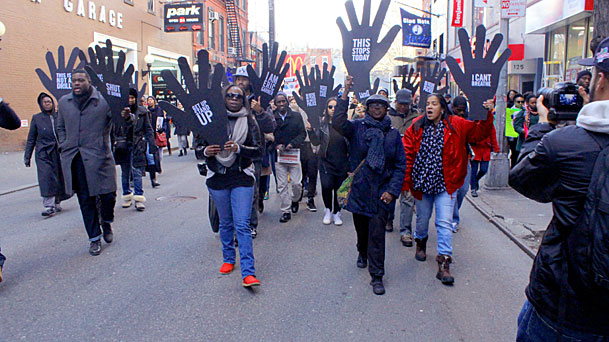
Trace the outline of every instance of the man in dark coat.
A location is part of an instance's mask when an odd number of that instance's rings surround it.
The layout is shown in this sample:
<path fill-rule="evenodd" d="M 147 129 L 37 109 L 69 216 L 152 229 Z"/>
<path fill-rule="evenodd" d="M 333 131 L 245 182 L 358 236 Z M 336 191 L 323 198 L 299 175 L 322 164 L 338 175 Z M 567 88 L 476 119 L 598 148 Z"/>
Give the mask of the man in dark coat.
<path fill-rule="evenodd" d="M 346 209 L 352 213 L 357 234 L 357 246 L 359 254 L 356 265 L 362 269 L 368 265 L 374 294 L 381 295 L 385 293 L 383 282 L 385 250 L 385 230 L 391 203 L 400 195 L 406 168 L 406 158 L 401 138 L 398 130 L 391 127 L 391 121 L 387 114 L 389 107 L 388 99 L 380 95 L 372 95 L 366 101 L 366 113 L 363 119 L 349 121 L 347 113 L 349 100 L 348 93 L 353 84 L 353 76 L 346 76 L 344 93 L 338 100 L 332 124 L 339 133 L 349 140 L 349 171 L 355 173 Z"/>
<path fill-rule="evenodd" d="M 110 131 L 112 123 L 112 114 L 109 106 L 98 90 L 93 87 L 89 75 L 83 70 L 77 70 L 72 73 L 72 93 L 63 96 L 59 101 L 58 107 L 57 134 L 66 190 L 69 195 L 76 191 L 85 227 L 89 237 L 90 244 L 89 253 L 98 256 L 101 252 L 101 238 L 103 229 L 103 237 L 106 243 L 111 243 L 113 239 L 111 224 L 114 218 L 114 207 L 116 199 L 116 171 L 110 143 Z M 99 199 L 102 224 L 100 231 L 100 220 L 96 204 Z"/>
<path fill-rule="evenodd" d="M 50 95 L 43 92 L 38 97 L 37 101 L 41 110 L 40 113 L 33 115 L 31 122 L 24 155 L 24 163 L 26 167 L 30 167 L 32 154 L 35 148 L 35 157 L 39 187 L 45 209 L 42 213 L 42 216 L 48 217 L 52 216 L 61 211 L 60 201 L 68 198 L 65 193 L 64 182 L 58 148 L 57 136 L 55 130 L 57 119 L 57 115 L 54 102 Z"/>
<path fill-rule="evenodd" d="M 274 132 L 274 148 L 280 152 L 299 149 L 302 145 L 305 139 L 306 135 L 305 127 L 300 113 L 292 111 L 288 104 L 288 97 L 285 93 L 279 92 L 275 98 L 275 104 L 277 108 L 274 113 L 275 119 L 277 126 Z M 291 163 L 282 162 L 276 161 L 275 168 L 278 186 L 277 190 L 280 194 L 282 215 L 280 219 L 282 223 L 288 222 L 291 218 L 291 213 L 297 213 L 302 190 L 301 186 L 302 174 L 300 159 Z M 288 186 L 291 185 L 291 192 Z"/>
<path fill-rule="evenodd" d="M 17 130 L 20 126 L 20 120 L 14 111 L 10 108 L 8 104 L 4 102 L 0 96 L 0 127 L 11 130 Z M 2 253 L 0 248 L 0 283 L 3 280 L 2 273 L 3 266 L 6 259 Z"/>
<path fill-rule="evenodd" d="M 526 301 L 518 319 L 517 341 L 607 341 L 609 334 L 609 315 L 606 298 L 607 288 L 601 285 L 604 280 L 597 273 L 599 284 L 592 288 L 585 284 L 593 277 L 590 270 L 593 246 L 592 235 L 603 230 L 579 222 L 580 215 L 590 209 L 585 205 L 595 163 L 601 151 L 609 145 L 609 60 L 606 55 L 609 48 L 609 37 L 598 46 L 594 59 L 579 62 L 594 66 L 592 83 L 590 88 L 591 100 L 578 114 L 576 125 L 556 129 L 555 123 L 548 121 L 548 110 L 543 104 L 543 96 L 537 101 L 539 112 L 539 124 L 532 126 L 527 139 L 522 147 L 519 163 L 510 171 L 509 184 L 519 192 L 527 197 L 540 202 L 552 202 L 554 215 L 545 233 L 532 267 L 529 284 L 526 289 Z M 607 217 L 607 212 L 599 211 L 596 215 Z"/>

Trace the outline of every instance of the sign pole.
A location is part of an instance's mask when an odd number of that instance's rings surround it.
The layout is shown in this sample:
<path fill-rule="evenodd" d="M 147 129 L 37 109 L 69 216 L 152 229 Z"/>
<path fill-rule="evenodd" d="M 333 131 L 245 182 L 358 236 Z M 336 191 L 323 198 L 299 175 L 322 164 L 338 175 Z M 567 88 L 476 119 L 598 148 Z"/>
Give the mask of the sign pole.
<path fill-rule="evenodd" d="M 275 9 L 274 0 L 269 0 L 269 47 L 272 47 L 275 41 Z"/>
<path fill-rule="evenodd" d="M 507 76 L 507 71 L 508 63 L 506 63 L 501 70 L 499 78 L 499 84 L 496 93 L 496 104 L 495 125 L 497 136 L 497 141 L 500 149 L 500 153 L 492 153 L 488 176 L 486 182 L 486 187 L 490 189 L 500 189 L 508 187 L 508 182 L 510 166 L 510 161 L 507 156 L 507 145 L 505 135 L 506 112 Z M 508 48 L 509 36 L 509 18 L 500 18 L 500 32 L 504 37 L 501 45 L 500 52 Z"/>

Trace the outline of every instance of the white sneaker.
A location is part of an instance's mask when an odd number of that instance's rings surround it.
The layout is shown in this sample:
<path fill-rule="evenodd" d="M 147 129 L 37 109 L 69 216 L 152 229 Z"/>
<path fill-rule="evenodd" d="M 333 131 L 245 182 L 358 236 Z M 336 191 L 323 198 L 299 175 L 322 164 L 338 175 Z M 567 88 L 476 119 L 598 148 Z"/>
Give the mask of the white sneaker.
<path fill-rule="evenodd" d="M 343 224 L 343 222 L 341 218 L 341 213 L 339 212 L 333 215 L 333 217 L 334 225 L 339 226 Z"/>
<path fill-rule="evenodd" d="M 326 208 L 323 220 L 323 224 L 327 225 L 331 224 L 332 220 L 332 213 L 330 209 Z"/>

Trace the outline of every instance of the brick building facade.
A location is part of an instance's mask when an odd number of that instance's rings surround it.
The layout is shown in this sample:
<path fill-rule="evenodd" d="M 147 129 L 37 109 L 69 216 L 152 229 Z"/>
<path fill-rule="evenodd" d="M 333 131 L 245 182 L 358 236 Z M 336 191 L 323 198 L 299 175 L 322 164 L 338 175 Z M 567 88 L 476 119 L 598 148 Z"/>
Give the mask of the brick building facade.
<path fill-rule="evenodd" d="M 127 64 L 133 64 L 138 72 L 138 84 L 148 83 L 147 94 L 155 94 L 162 85 L 158 77 L 162 69 L 172 69 L 178 74 L 177 59 L 181 56 L 186 57 L 192 65 L 197 49 L 208 48 L 213 62 L 233 67 L 239 64 L 239 59 L 229 54 L 229 49 L 233 44 L 229 40 L 226 0 L 201 0 L 204 6 L 204 20 L 203 31 L 195 33 L 189 32 L 164 33 L 163 28 L 163 4 L 157 0 L 9 0 L 0 5 L 0 21 L 6 25 L 6 32 L 0 43 L 0 96 L 13 107 L 22 120 L 30 121 L 33 114 L 40 111 L 35 100 L 41 91 L 46 91 L 35 72 L 36 67 L 49 73 L 45 55 L 50 50 L 57 60 L 57 49 L 59 45 L 64 45 L 67 61 L 72 48 L 77 47 L 84 50 L 96 44 L 102 45 L 107 39 L 111 39 L 116 53 L 119 49 L 125 52 Z M 18 151 L 24 148 L 28 127 L 10 132 L 0 129 L 0 151 Z M 240 43 L 247 48 L 247 0 L 233 0 L 239 24 Z M 150 74 L 142 78 L 142 71 L 147 69 L 144 59 L 148 55 L 154 57 Z"/>

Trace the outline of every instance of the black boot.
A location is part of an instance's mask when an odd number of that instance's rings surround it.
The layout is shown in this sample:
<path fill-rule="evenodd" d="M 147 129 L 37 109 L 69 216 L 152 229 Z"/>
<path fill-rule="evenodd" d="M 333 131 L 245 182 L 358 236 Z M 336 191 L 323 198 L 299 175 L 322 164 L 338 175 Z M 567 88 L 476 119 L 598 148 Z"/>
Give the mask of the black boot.
<path fill-rule="evenodd" d="M 438 271 L 435 277 L 440 280 L 445 285 L 453 285 L 454 281 L 454 277 L 450 273 L 450 266 L 449 266 L 452 262 L 451 256 L 447 255 L 439 255 L 435 258 L 438 264 Z"/>
<path fill-rule="evenodd" d="M 111 226 L 111 224 L 106 222 L 103 222 L 101 225 L 103 233 L 103 238 L 106 243 L 112 243 L 113 239 L 113 232 Z"/>
<path fill-rule="evenodd" d="M 426 245 L 428 238 L 429 237 L 425 237 L 424 239 L 415 239 L 416 246 L 415 259 L 419 261 L 425 261 L 426 259 Z"/>
<path fill-rule="evenodd" d="M 180 150 L 178 157 L 180 157 L 184 156 L 183 150 Z"/>
<path fill-rule="evenodd" d="M 382 279 L 382 276 L 373 276 L 370 285 L 372 285 L 373 290 L 374 294 L 378 295 L 382 295 L 385 294 L 385 290 Z"/>
<path fill-rule="evenodd" d="M 360 253 L 360 255 L 358 255 L 357 263 L 357 267 L 362 269 L 367 267 L 367 259 L 364 255 L 363 257 Z"/>
<path fill-rule="evenodd" d="M 101 240 L 97 240 L 90 243 L 89 253 L 93 256 L 97 256 L 100 255 L 101 251 Z"/>

